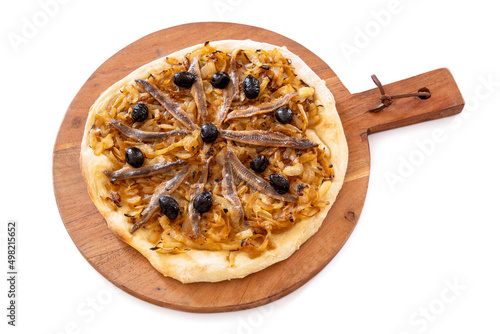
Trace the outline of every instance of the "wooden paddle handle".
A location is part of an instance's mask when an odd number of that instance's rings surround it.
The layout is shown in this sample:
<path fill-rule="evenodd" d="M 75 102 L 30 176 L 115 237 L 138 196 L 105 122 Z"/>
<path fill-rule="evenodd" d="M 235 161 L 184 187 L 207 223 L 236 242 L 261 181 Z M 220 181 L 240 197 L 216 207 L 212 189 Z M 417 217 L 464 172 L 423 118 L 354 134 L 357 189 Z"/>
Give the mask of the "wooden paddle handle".
<path fill-rule="evenodd" d="M 385 85 L 381 79 L 386 94 L 391 96 L 409 93 L 414 93 L 425 87 L 431 93 L 431 97 L 427 99 L 422 99 L 418 97 L 395 99 L 391 105 L 377 113 L 367 111 L 381 104 L 380 93 L 378 88 L 350 95 L 346 100 L 337 101 L 337 107 L 344 111 L 342 119 L 344 126 L 354 127 L 360 135 L 374 133 L 457 114 L 461 112 L 465 103 L 452 75 L 447 68 L 441 68 L 406 79 Z"/>

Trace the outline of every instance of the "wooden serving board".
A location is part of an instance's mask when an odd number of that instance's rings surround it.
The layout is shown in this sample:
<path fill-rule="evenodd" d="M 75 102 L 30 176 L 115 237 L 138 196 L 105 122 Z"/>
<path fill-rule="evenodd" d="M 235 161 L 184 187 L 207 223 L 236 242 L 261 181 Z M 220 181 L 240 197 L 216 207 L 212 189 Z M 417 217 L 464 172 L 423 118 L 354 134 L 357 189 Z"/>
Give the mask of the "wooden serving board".
<path fill-rule="evenodd" d="M 70 236 L 81 253 L 96 270 L 121 289 L 141 299 L 163 307 L 192 312 L 219 312 L 246 309 L 269 303 L 290 293 L 308 281 L 330 262 L 343 246 L 352 232 L 359 218 L 365 200 L 370 170 L 370 158 L 367 134 L 457 114 L 463 109 L 464 102 L 452 76 L 447 69 L 439 69 L 384 86 L 387 94 L 393 95 L 418 91 L 422 87 L 428 88 L 432 95 L 429 99 L 410 98 L 397 100 L 387 109 L 378 113 L 370 113 L 366 111 L 380 103 L 380 94 L 377 88 L 351 95 L 333 71 L 317 56 L 296 42 L 271 31 L 251 26 L 230 23 L 206 22 L 181 25 L 159 31 L 140 39 L 118 52 L 97 69 L 79 91 L 69 107 L 60 128 L 53 152 L 53 174 L 54 190 L 61 217 Z M 286 47 L 299 56 L 324 80 L 334 95 L 349 145 L 349 161 L 345 183 L 336 201 L 319 231 L 288 259 L 242 279 L 213 283 L 184 284 L 159 274 L 140 253 L 114 236 L 89 197 L 79 168 L 80 145 L 89 108 L 105 89 L 137 68 L 153 60 L 192 45 L 222 39 L 250 39 Z"/>

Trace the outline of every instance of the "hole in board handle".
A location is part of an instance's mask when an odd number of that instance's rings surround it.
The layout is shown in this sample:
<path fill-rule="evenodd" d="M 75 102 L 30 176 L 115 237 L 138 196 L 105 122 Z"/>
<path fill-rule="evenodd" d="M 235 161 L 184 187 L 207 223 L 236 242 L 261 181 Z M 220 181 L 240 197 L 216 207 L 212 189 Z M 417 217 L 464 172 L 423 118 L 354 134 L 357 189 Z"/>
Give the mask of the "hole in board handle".
<path fill-rule="evenodd" d="M 430 94 L 430 90 L 428 88 L 424 87 L 418 90 L 419 94 L 421 92 L 426 92 Z M 420 99 L 424 100 L 428 99 L 433 95 L 430 95 L 426 96 L 419 96 Z"/>

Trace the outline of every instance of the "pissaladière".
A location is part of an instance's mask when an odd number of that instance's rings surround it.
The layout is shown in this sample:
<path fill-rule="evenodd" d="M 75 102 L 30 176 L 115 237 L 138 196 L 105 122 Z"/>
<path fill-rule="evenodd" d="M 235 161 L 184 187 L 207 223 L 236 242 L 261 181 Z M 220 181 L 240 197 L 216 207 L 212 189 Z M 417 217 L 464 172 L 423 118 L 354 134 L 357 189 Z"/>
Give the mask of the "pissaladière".
<path fill-rule="evenodd" d="M 183 283 L 206 281 L 213 282 L 244 277 L 289 257 L 320 227 L 342 186 L 348 162 L 348 147 L 332 94 L 321 79 L 299 57 L 283 47 L 247 40 L 223 40 L 192 46 L 142 66 L 104 91 L 90 109 L 81 146 L 81 168 L 91 198 L 115 235 L 144 255 L 156 270 Z"/>

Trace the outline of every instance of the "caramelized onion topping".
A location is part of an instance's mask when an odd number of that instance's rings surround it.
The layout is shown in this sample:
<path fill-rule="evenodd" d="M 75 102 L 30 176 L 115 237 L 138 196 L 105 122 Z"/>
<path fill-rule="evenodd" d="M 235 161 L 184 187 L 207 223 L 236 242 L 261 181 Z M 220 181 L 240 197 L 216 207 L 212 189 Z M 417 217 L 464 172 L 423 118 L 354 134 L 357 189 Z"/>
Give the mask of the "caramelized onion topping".
<path fill-rule="evenodd" d="M 156 245 L 154 252 L 173 254 L 187 252 L 192 249 L 242 251 L 256 257 L 273 247 L 272 236 L 286 231 L 306 218 L 312 217 L 328 204 L 323 198 L 330 188 L 335 174 L 329 160 L 332 154 L 313 130 L 322 122 L 320 111 L 323 106 L 315 94 L 314 89 L 297 77 L 293 65 L 277 50 L 235 50 L 230 53 L 222 52 L 208 43 L 181 58 L 169 57 L 146 77 L 125 85 L 95 114 L 88 142 L 95 155 L 105 155 L 110 167 L 104 172 L 111 180 L 106 186 L 107 194 L 103 199 L 116 209 L 122 210 L 131 223 L 131 233 L 141 227 L 140 233 Z M 159 211 L 159 198 L 163 196 L 171 196 L 179 205 L 179 214 L 176 219 L 169 219 Z M 240 89 L 243 81 L 249 74 L 258 80 L 260 94 L 254 99 L 248 100 Z M 124 152 L 133 147 L 140 149 L 144 156 L 144 166 L 137 168 L 128 167 Z M 209 193 L 212 200 L 210 209 L 201 215 L 193 206 L 194 198 L 203 193 Z M 269 182 L 271 175 L 281 174 L 289 182 L 289 190 L 281 195 Z M 174 75 L 187 71 L 196 78 L 190 88 L 182 88 L 174 83 Z M 214 87 L 209 81 L 216 72 L 226 72 L 231 80 L 225 88 Z M 290 122 L 280 123 L 271 113 L 281 107 L 289 108 L 294 111 Z M 213 124 L 219 135 L 205 142 L 201 135 L 201 126 L 208 123 Z M 257 156 L 269 162 L 258 176 L 248 167 Z M 140 122 L 132 118 L 133 108 L 139 104 L 148 109 L 148 117 Z"/>

